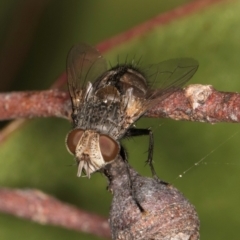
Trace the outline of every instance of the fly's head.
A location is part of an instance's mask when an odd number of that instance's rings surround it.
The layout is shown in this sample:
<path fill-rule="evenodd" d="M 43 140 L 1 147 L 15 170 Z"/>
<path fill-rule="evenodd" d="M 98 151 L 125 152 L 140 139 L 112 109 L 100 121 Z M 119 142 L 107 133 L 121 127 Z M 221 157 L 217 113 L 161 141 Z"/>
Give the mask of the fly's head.
<path fill-rule="evenodd" d="M 75 129 L 70 131 L 66 139 L 66 145 L 68 150 L 71 154 L 75 155 L 78 166 L 78 171 L 77 176 L 81 176 L 83 169 L 85 173 L 90 179 L 90 174 L 102 168 L 107 164 L 113 161 L 118 156 L 120 148 L 120 144 L 109 136 L 108 135 L 100 134 L 95 131 L 89 130 Z"/>

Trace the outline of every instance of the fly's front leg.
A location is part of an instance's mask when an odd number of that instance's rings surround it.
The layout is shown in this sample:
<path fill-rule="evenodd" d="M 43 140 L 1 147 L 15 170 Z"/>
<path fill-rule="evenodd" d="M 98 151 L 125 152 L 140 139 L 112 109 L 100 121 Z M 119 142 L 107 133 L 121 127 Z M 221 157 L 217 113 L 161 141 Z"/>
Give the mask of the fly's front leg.
<path fill-rule="evenodd" d="M 159 179 L 154 168 L 153 163 L 153 152 L 154 142 L 153 131 L 152 133 L 151 129 L 144 129 L 130 128 L 127 132 L 125 136 L 128 137 L 140 136 L 147 135 L 149 136 L 149 140 L 148 155 L 148 160 L 147 158 L 146 162 L 150 167 L 151 172 L 153 177 L 157 179 Z"/>

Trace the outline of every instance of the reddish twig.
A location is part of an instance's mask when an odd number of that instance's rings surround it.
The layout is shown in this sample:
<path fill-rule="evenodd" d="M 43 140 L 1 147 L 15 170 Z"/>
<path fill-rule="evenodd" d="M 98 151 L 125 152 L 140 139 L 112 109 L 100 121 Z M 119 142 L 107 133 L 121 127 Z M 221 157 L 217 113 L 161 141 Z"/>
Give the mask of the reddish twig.
<path fill-rule="evenodd" d="M 189 86 L 182 90 L 177 91 L 171 95 L 152 109 L 145 115 L 148 117 L 153 117 L 158 118 L 163 117 L 170 118 L 176 120 L 182 120 L 203 122 L 210 123 L 224 122 L 239 123 L 240 121 L 240 93 L 224 92 L 219 92 L 215 90 L 212 86 L 208 85 L 193 84 Z"/>
<path fill-rule="evenodd" d="M 69 118 L 70 110 L 71 109 L 69 96 L 68 93 L 57 90 L 47 90 L 45 91 L 16 92 L 8 93 L 4 93 L 0 94 L 0 120 L 6 120 L 18 118 L 24 118 L 45 117 L 56 117 Z"/>
<path fill-rule="evenodd" d="M 3 187 L 0 191 L 0 211 L 5 213 L 12 214 L 19 217 L 32 220 L 41 224 L 47 224 L 59 226 L 69 229 L 72 229 L 81 232 L 90 233 L 100 237 L 110 238 L 110 233 L 108 221 L 106 218 L 78 209 L 68 204 L 66 204 L 50 196 L 49 196 L 38 190 L 11 190 Z"/>
<path fill-rule="evenodd" d="M 195 85 L 190 85 L 184 89 L 181 89 L 172 94 L 164 100 L 159 102 L 154 108 L 149 110 L 145 115 L 145 117 L 163 118 L 170 118 L 176 120 L 184 120 L 212 123 L 221 122 L 231 122 L 233 123 L 240 122 L 240 112 L 239 108 L 240 104 L 240 93 L 222 92 L 217 91 L 211 86 L 207 85 L 193 84 Z M 70 99 L 68 93 L 57 90 L 46 90 L 48 91 L 30 92 L 22 92 L 6 93 L 0 94 L 0 120 L 6 120 L 16 118 L 50 117 L 58 117 L 70 119 L 71 109 Z"/>

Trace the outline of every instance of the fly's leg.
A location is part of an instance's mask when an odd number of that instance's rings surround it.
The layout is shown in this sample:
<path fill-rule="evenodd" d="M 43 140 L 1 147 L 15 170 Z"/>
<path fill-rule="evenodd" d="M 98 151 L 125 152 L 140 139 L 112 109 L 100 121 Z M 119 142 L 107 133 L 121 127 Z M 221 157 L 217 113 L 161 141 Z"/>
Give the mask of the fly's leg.
<path fill-rule="evenodd" d="M 151 129 L 144 129 L 130 128 L 125 135 L 126 137 L 130 137 L 139 136 L 148 135 L 149 137 L 148 157 L 148 158 L 146 161 L 146 162 L 149 166 L 153 177 L 155 179 L 161 183 L 167 185 L 168 185 L 168 183 L 160 179 L 157 175 L 153 165 L 153 152 L 154 142 L 153 131 L 152 133 Z"/>
<path fill-rule="evenodd" d="M 129 185 L 131 193 L 131 195 L 134 201 L 141 212 L 144 213 L 145 211 L 144 209 L 139 202 L 136 196 L 133 186 L 133 182 L 131 176 L 130 170 L 130 166 L 127 159 L 127 154 L 124 148 L 121 146 L 120 154 L 122 158 L 122 159 L 126 165 L 127 173 L 129 181 Z"/>
<path fill-rule="evenodd" d="M 151 129 L 144 129 L 130 128 L 127 132 L 125 136 L 128 137 L 140 136 L 147 135 L 149 136 L 149 140 L 148 155 L 148 160 L 147 158 L 146 163 L 149 165 L 153 178 L 160 180 L 159 179 L 154 168 L 153 163 L 153 152 L 154 142 L 153 131 L 152 133 Z"/>

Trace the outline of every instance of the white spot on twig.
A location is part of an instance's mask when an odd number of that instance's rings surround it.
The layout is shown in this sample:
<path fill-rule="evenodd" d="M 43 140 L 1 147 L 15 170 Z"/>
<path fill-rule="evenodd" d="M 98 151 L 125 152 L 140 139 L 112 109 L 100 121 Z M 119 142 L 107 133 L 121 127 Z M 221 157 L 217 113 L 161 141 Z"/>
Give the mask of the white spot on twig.
<path fill-rule="evenodd" d="M 185 95 L 189 100 L 194 110 L 205 103 L 209 96 L 212 92 L 212 90 L 213 90 L 211 85 L 206 85 L 196 84 L 192 84 L 194 85 L 190 85 L 186 88 L 185 89 Z"/>

